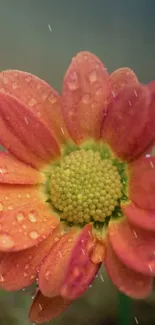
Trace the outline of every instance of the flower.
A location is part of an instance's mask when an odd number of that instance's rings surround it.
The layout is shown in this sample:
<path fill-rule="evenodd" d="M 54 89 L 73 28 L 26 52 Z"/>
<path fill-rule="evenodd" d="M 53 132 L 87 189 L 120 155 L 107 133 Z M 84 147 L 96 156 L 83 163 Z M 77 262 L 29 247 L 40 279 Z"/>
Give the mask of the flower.
<path fill-rule="evenodd" d="M 0 75 L 0 142 L 6 150 L 0 153 L 0 286 L 9 292 L 27 287 L 38 278 L 38 289 L 30 311 L 30 320 L 39 323 L 47 321 L 57 316 L 85 291 L 93 280 L 103 262 L 110 278 L 120 291 L 133 298 L 143 298 L 152 291 L 152 279 L 155 274 L 155 202 L 154 198 L 155 186 L 155 157 L 150 153 L 154 142 L 155 106 L 155 91 L 154 82 L 147 85 L 140 84 L 134 72 L 127 68 L 118 69 L 109 75 L 101 61 L 94 55 L 88 52 L 80 52 L 72 61 L 65 76 L 61 96 L 45 82 L 28 73 L 14 70 L 3 71 Z"/>

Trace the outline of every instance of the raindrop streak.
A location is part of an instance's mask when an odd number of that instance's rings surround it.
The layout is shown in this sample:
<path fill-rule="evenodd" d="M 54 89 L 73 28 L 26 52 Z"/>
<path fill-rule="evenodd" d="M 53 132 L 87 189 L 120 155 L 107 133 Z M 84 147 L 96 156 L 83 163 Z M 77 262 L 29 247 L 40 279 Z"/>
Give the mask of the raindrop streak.
<path fill-rule="evenodd" d="M 150 164 L 153 169 L 154 167 L 154 165 L 152 161 L 150 161 Z"/>
<path fill-rule="evenodd" d="M 112 95 L 114 99 L 116 97 L 114 91 L 112 91 Z"/>
<path fill-rule="evenodd" d="M 134 317 L 136 324 L 139 324 L 137 317 Z"/>
<path fill-rule="evenodd" d="M 63 135 L 64 133 L 64 131 L 62 127 L 61 126 L 61 131 Z"/>
<path fill-rule="evenodd" d="M 50 24 L 48 24 L 49 31 L 52 32 L 52 29 Z"/>
<path fill-rule="evenodd" d="M 102 281 L 103 283 L 104 281 L 104 279 L 102 275 L 100 275 L 100 277 Z"/>
<path fill-rule="evenodd" d="M 43 308 L 41 304 L 39 304 L 39 309 L 42 310 Z"/>
<path fill-rule="evenodd" d="M 24 116 L 25 123 L 28 124 L 28 119 L 25 117 Z"/>
<path fill-rule="evenodd" d="M 138 238 L 137 234 L 133 229 L 133 234 L 136 239 Z"/>
<path fill-rule="evenodd" d="M 149 269 L 152 273 L 153 269 L 152 271 L 152 267 L 149 263 L 148 265 Z"/>

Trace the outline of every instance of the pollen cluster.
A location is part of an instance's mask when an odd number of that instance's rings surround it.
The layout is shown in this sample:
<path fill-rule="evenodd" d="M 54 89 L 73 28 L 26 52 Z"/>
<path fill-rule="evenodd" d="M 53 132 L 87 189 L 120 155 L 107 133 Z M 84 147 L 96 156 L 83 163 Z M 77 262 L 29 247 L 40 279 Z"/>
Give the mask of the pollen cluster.
<path fill-rule="evenodd" d="M 75 151 L 71 153 L 62 160 L 59 166 L 55 166 L 52 168 L 50 185 L 51 199 L 53 205 L 57 210 L 61 212 L 61 218 L 70 222 L 77 223 L 87 223 L 91 221 L 95 221 L 104 222 L 106 217 L 111 215 L 118 203 L 118 199 L 122 196 L 122 188 L 121 179 L 117 168 L 110 159 L 102 159 L 99 153 L 92 150 L 82 150 Z"/>

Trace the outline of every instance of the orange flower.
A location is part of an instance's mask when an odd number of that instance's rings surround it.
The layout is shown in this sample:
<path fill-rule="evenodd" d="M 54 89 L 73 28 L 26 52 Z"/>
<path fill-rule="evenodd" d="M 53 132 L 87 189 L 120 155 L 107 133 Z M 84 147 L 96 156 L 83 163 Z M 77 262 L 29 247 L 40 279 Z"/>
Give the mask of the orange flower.
<path fill-rule="evenodd" d="M 135 74 L 128 67 L 117 70 L 110 75 L 97 57 L 87 52 L 81 52 L 73 59 L 65 76 L 61 98 L 47 83 L 28 73 L 11 70 L 0 73 L 0 142 L 7 150 L 0 153 L 0 286 L 7 291 L 19 290 L 28 286 L 38 278 L 39 289 L 33 302 L 30 313 L 30 320 L 40 323 L 47 321 L 57 316 L 85 291 L 94 278 L 103 262 L 112 281 L 122 292 L 134 298 L 142 298 L 148 295 L 152 288 L 152 278 L 155 274 L 155 202 L 154 198 L 155 186 L 155 158 L 147 154 L 154 142 L 155 107 L 155 90 L 154 83 L 147 85 L 140 84 Z"/>

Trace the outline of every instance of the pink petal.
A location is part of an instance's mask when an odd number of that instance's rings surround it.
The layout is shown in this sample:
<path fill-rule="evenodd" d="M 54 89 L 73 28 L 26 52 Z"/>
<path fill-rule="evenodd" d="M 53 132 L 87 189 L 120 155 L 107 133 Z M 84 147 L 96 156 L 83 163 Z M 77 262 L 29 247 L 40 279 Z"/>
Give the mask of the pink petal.
<path fill-rule="evenodd" d="M 64 116 L 69 132 L 73 139 L 76 143 L 80 143 L 82 140 L 90 138 L 99 138 L 104 111 L 106 107 L 109 93 L 109 87 L 108 74 L 104 66 L 100 60 L 94 55 L 88 52 L 79 52 L 76 56 L 72 61 L 68 69 L 64 79 L 62 98 Z"/>
<path fill-rule="evenodd" d="M 118 289 L 126 295 L 132 298 L 137 299 L 143 298 L 147 297 L 150 293 L 152 289 L 152 277 L 141 274 L 134 271 L 125 266 L 119 259 L 115 253 L 109 241 L 108 240 L 107 245 L 105 261 L 105 267 L 111 280 Z"/>
<path fill-rule="evenodd" d="M 58 142 L 64 142 L 68 137 L 68 135 L 63 118 L 61 108 L 61 99 L 58 93 L 50 86 L 47 83 L 36 76 L 26 72 L 15 70 L 7 70 L 0 73 L 0 88 L 4 91 L 14 96 L 20 100 L 42 121 L 47 125 L 49 129 L 52 129 L 54 135 Z"/>

